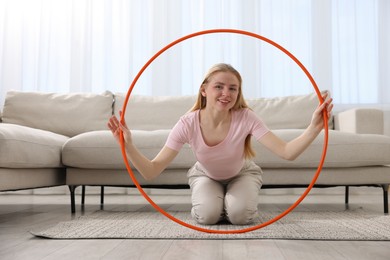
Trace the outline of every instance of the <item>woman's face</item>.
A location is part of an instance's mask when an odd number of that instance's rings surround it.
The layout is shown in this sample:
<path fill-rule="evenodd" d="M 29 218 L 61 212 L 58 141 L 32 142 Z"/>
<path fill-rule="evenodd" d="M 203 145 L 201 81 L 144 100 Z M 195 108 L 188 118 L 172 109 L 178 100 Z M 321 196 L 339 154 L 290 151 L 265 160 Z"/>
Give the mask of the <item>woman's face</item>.
<path fill-rule="evenodd" d="M 229 72 L 218 72 L 213 74 L 205 85 L 202 86 L 201 93 L 204 98 L 205 96 L 207 101 L 206 106 L 210 106 L 220 111 L 228 111 L 233 108 L 237 100 L 239 92 L 239 81 L 233 73 Z"/>

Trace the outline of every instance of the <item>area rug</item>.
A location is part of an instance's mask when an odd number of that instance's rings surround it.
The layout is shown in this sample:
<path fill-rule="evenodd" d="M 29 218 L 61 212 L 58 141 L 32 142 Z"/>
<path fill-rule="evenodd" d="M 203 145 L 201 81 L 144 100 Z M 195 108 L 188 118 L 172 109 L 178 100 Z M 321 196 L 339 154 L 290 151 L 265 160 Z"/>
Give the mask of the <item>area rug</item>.
<path fill-rule="evenodd" d="M 257 239 L 308 240 L 360 240 L 383 241 L 390 240 L 390 216 L 374 213 L 370 213 L 360 208 L 356 210 L 348 210 L 336 212 L 328 211 L 294 211 L 276 222 L 263 228 L 249 232 L 238 234 L 212 234 L 198 231 L 184 227 L 174 222 L 157 212 L 133 212 L 99 211 L 78 218 L 70 221 L 62 222 L 43 230 L 30 231 L 34 235 L 41 238 L 62 239 Z M 250 226 L 236 226 L 227 223 L 213 226 L 199 226 L 210 229 L 228 230 L 237 229 L 243 229 Z M 192 225 L 197 225 L 191 218 L 189 212 L 169 212 L 177 218 Z M 255 224 L 260 224 L 280 214 L 280 212 L 261 212 Z"/>

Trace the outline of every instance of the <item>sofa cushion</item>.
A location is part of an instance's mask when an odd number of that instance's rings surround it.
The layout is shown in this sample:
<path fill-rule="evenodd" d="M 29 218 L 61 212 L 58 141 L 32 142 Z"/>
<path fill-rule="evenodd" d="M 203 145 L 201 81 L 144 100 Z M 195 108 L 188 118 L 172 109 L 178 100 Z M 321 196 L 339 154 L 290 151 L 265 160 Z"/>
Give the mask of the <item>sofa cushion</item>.
<path fill-rule="evenodd" d="M 110 131 L 95 131 L 82 134 L 69 139 L 64 145 L 62 153 L 62 160 L 65 165 L 78 168 L 103 169 L 126 169 L 120 146 L 113 137 Z M 132 135 L 134 143 L 142 152 L 145 156 L 151 159 L 154 158 L 164 145 L 170 131 L 171 130 L 142 131 L 144 130 L 132 130 Z M 185 168 L 193 164 L 195 160 L 189 145 L 184 145 L 181 151 L 171 164 L 170 168 Z"/>
<path fill-rule="evenodd" d="M 146 96 L 132 95 L 129 99 L 125 113 L 126 120 L 131 128 L 137 130 L 148 130 L 171 129 L 182 115 L 186 113 L 192 107 L 196 100 L 196 96 L 169 97 L 165 96 Z M 310 124 L 313 113 L 319 103 L 316 93 L 306 95 L 281 97 L 273 98 L 246 98 L 248 104 L 253 110 L 267 125 L 270 129 L 304 129 Z M 115 114 L 119 116 L 119 110 L 122 110 L 125 98 L 125 94 L 121 93 L 115 93 Z M 333 129 L 333 121 L 331 117 L 328 122 L 329 129 Z"/>
<path fill-rule="evenodd" d="M 271 129 L 305 129 L 310 124 L 314 110 L 318 107 L 319 101 L 316 93 L 306 95 L 290 96 L 270 98 L 254 98 L 246 99 L 248 104 L 253 110 L 267 125 Z M 329 129 L 333 129 L 333 122 L 332 118 L 329 118 L 328 125 Z"/>
<path fill-rule="evenodd" d="M 181 96 L 177 97 L 159 96 L 146 96 L 132 95 L 129 100 L 125 113 L 126 121 L 132 130 L 149 130 L 170 129 L 174 126 L 181 116 L 188 112 L 195 102 L 196 98 L 195 96 Z M 119 110 L 122 110 L 125 98 L 125 94 L 121 93 L 115 93 L 115 104 L 114 109 L 116 115 L 119 115 Z"/>
<path fill-rule="evenodd" d="M 390 138 L 384 135 L 356 134 L 337 131 L 333 130 L 329 130 L 328 148 L 325 160 L 324 167 L 338 168 L 385 165 L 390 165 Z M 253 147 L 257 153 L 255 161 L 259 165 L 266 168 L 316 168 L 320 161 L 324 145 L 324 132 L 323 130 L 313 142 L 297 159 L 293 161 L 283 160 L 278 157 L 266 149 L 256 141 L 253 141 Z M 273 132 L 282 139 L 288 141 L 302 134 L 304 130 L 284 129 L 286 130 L 274 130 Z"/>
<path fill-rule="evenodd" d="M 63 135 L 70 136 L 74 136 L 81 133 L 89 131 L 106 129 L 106 123 L 112 112 L 113 95 L 109 91 L 102 94 L 81 93 L 63 94 L 31 92 L 8 91 L 5 101 L 3 112 L 3 122 L 8 123 L 21 125 L 49 131 Z"/>
<path fill-rule="evenodd" d="M 354 167 L 390 164 L 390 138 L 385 136 L 377 135 L 359 135 L 331 130 L 329 134 L 328 150 L 324 167 Z M 63 151 L 63 160 L 64 164 L 72 167 L 96 169 L 125 169 L 125 166 L 119 145 L 117 144 L 109 131 L 97 131 L 82 134 L 69 139 L 64 146 Z M 253 147 L 257 154 L 254 160 L 260 166 L 266 168 L 316 168 L 320 160 L 323 148 L 323 132 L 318 137 L 301 156 L 294 161 L 287 161 L 280 158 L 270 152 L 257 142 L 253 140 Z M 170 130 L 144 131 L 135 129 L 132 133 L 134 142 L 138 149 L 147 157 L 151 159 L 158 153 L 165 143 Z M 192 166 L 195 162 L 195 158 L 189 146 L 184 146 L 180 153 L 168 167 L 172 169 L 182 168 L 186 169 Z M 304 130 L 274 130 L 275 134 L 287 141 L 299 136 Z"/>
<path fill-rule="evenodd" d="M 68 139 L 68 137 L 50 132 L 42 130 L 12 124 L 2 123 L 0 125 L 0 168 L 43 168 L 60 167 L 62 166 L 61 159 L 61 150 L 63 145 Z"/>

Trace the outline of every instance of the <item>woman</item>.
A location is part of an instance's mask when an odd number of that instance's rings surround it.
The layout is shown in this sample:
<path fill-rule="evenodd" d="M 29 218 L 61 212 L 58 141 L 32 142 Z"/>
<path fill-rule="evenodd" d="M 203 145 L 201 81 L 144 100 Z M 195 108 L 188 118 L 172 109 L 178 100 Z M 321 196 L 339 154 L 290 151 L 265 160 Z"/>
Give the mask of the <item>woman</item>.
<path fill-rule="evenodd" d="M 262 170 L 251 159 L 255 155 L 250 145 L 251 135 L 272 152 L 287 160 L 294 160 L 310 145 L 324 127 L 322 112 L 325 108 L 329 117 L 333 107 L 332 100 L 326 92 L 323 97 L 325 102 L 317 107 L 313 114 L 311 123 L 303 133 L 292 141 L 286 142 L 274 135 L 247 105 L 242 94 L 242 80 L 238 71 L 228 64 L 217 64 L 208 71 L 200 87 L 197 100 L 191 111 L 181 117 L 170 133 L 165 145 L 152 161 L 139 152 L 132 142 L 131 133 L 126 124 L 121 124 L 115 116 L 111 117 L 108 123 L 109 128 L 118 142 L 120 131 L 123 131 L 127 156 L 129 160 L 145 179 L 149 180 L 158 176 L 178 154 L 182 146 L 186 143 L 190 145 L 197 159 L 196 163 L 188 172 L 189 183 L 192 195 L 192 216 L 200 224 L 212 225 L 222 220 L 227 220 L 231 223 L 239 225 L 251 223 L 256 217 L 258 213 L 258 193 L 262 184 Z"/>

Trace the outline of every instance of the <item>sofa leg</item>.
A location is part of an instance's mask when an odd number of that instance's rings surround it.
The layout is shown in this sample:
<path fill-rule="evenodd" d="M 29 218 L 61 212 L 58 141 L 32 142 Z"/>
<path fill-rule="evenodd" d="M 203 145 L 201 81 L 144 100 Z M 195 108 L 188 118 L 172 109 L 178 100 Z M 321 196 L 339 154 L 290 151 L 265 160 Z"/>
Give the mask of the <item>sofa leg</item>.
<path fill-rule="evenodd" d="M 101 186 L 100 201 L 100 210 L 104 210 L 104 186 Z"/>
<path fill-rule="evenodd" d="M 345 204 L 349 204 L 349 186 L 345 186 Z"/>
<path fill-rule="evenodd" d="M 101 205 L 105 204 L 104 203 L 104 186 L 101 186 L 100 202 Z"/>
<path fill-rule="evenodd" d="M 384 210 L 384 214 L 388 214 L 389 213 L 388 210 L 388 198 L 389 184 L 382 184 L 383 194 Z"/>
<path fill-rule="evenodd" d="M 85 185 L 82 185 L 82 191 L 81 200 L 81 204 L 84 205 L 85 203 Z"/>
<path fill-rule="evenodd" d="M 71 213 L 74 214 L 76 210 L 75 207 L 75 189 L 78 187 L 74 185 L 69 185 L 68 188 L 69 186 L 71 201 Z"/>

